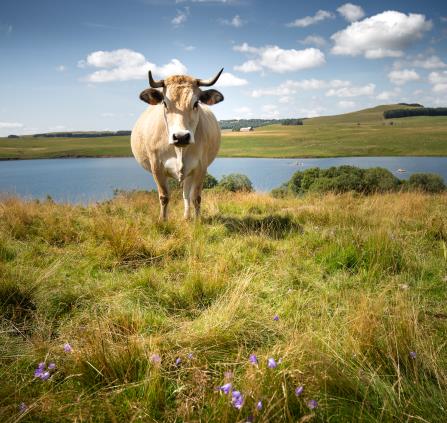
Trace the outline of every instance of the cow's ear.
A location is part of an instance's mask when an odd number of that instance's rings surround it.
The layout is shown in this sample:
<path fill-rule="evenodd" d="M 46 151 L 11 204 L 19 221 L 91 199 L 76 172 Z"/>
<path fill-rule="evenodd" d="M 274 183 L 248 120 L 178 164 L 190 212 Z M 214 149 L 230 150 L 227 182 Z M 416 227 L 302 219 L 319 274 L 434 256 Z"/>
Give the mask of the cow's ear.
<path fill-rule="evenodd" d="M 199 100 L 203 103 L 209 105 L 213 105 L 218 103 L 224 100 L 224 96 L 218 91 L 213 89 L 209 89 L 209 90 L 202 91 L 199 97 Z"/>
<path fill-rule="evenodd" d="M 148 88 L 141 92 L 139 98 L 143 101 L 149 104 L 154 105 L 158 104 L 163 101 L 164 97 L 162 93 L 156 89 L 152 88 Z"/>

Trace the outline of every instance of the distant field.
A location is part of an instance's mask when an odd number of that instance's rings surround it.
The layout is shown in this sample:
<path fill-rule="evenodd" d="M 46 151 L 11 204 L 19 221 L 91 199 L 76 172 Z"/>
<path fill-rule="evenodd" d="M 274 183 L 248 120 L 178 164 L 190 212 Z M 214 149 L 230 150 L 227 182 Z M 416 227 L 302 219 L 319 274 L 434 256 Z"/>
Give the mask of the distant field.
<path fill-rule="evenodd" d="M 402 106 L 387 105 L 341 115 L 306 119 L 303 126 L 290 126 L 274 125 L 258 128 L 251 133 L 223 132 L 220 156 L 227 157 L 325 157 L 348 156 L 447 156 L 447 116 L 431 117 L 425 116 L 383 120 L 383 111 Z M 0 159 L 21 159 L 71 157 L 110 157 L 131 156 L 130 144 L 128 135 L 98 138 L 33 138 L 27 137 L 16 139 L 0 138 Z"/>

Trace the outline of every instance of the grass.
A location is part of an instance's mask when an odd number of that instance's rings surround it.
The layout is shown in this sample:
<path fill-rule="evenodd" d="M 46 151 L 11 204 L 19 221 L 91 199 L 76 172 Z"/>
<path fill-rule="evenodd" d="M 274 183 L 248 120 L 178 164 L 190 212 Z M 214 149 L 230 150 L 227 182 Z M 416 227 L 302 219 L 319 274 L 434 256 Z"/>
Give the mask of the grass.
<path fill-rule="evenodd" d="M 444 422 L 447 408 L 447 288 L 447 196 L 413 193 L 366 196 L 347 194 L 280 199 L 258 194 L 231 194 L 208 191 L 204 195 L 203 223 L 183 222 L 181 195 L 174 195 L 169 223 L 157 223 L 158 199 L 154 193 L 123 194 L 110 201 L 85 207 L 4 197 L 0 203 L 0 422 L 39 421 L 245 422 L 251 414 L 256 422 L 286 421 L 345 422 Z M 215 389 L 228 381 L 245 396 L 242 410 L 233 408 L 228 397 Z M 42 361 L 56 363 L 57 368 L 46 382 L 32 375 Z M 275 370 L 266 366 L 269 356 L 282 361 Z M 249 364 L 249 354 L 257 354 L 259 366 Z M 306 404 L 313 398 L 319 407 L 311 411 Z M 63 351 L 67 342 L 74 348 L 70 354 Z M 305 388 L 298 398 L 294 392 L 299 385 Z M 255 410 L 258 399 L 263 401 L 263 410 Z M 22 401 L 28 406 L 24 413 L 18 411 Z"/>
<path fill-rule="evenodd" d="M 395 105 L 387 105 L 340 115 L 306 119 L 303 126 L 288 126 L 274 125 L 257 128 L 252 133 L 226 132 L 222 133 L 222 145 L 220 151 L 221 157 L 325 157 L 358 156 L 447 156 L 447 116 L 432 117 L 422 116 L 387 120 L 383 120 L 383 111 L 403 107 Z M 90 138 L 85 139 L 69 138 L 24 138 L 14 139 L 0 138 L 0 159 L 23 159 L 69 157 L 112 157 L 131 156 L 129 137 L 118 137 Z"/>

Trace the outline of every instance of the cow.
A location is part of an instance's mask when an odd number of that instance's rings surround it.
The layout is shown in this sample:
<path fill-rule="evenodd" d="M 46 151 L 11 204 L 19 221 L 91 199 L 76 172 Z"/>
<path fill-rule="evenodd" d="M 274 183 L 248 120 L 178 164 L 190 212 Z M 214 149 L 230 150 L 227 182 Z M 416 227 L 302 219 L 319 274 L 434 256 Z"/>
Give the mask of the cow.
<path fill-rule="evenodd" d="M 215 84 L 223 71 L 223 67 L 211 80 L 204 80 L 185 75 L 170 76 L 163 80 L 154 80 L 150 70 L 148 74 L 150 88 L 141 92 L 139 98 L 150 105 L 138 119 L 131 133 L 131 146 L 134 157 L 143 168 L 152 173 L 157 186 L 160 204 L 160 220 L 166 220 L 169 200 L 168 177 L 176 178 L 182 185 L 184 205 L 184 219 L 190 219 L 190 200 L 194 206 L 196 219 L 200 217 L 201 193 L 208 166 L 213 162 L 219 150 L 221 134 L 219 124 L 209 107 L 222 101 L 224 97 L 220 92 L 214 89 L 201 90 L 201 87 L 208 87 Z"/>

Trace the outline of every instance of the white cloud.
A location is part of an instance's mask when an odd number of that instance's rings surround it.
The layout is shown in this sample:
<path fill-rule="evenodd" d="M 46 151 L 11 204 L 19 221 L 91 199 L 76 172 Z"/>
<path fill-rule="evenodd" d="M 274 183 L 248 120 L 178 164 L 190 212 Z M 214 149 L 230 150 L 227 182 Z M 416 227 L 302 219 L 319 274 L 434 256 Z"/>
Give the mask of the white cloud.
<path fill-rule="evenodd" d="M 301 50 L 290 49 L 286 50 L 276 46 L 266 46 L 258 48 L 250 46 L 245 42 L 241 45 L 237 45 L 232 48 L 235 50 L 255 57 L 245 62 L 241 65 L 235 67 L 234 69 L 242 72 L 253 72 L 263 70 L 269 70 L 273 72 L 281 73 L 301 70 L 316 67 L 325 63 L 325 57 L 323 52 L 315 48 L 308 48 Z"/>
<path fill-rule="evenodd" d="M 14 122 L 0 122 L 0 129 L 13 129 L 22 128 L 23 126 L 23 124 L 22 123 Z"/>
<path fill-rule="evenodd" d="M 403 69 L 401 70 L 394 70 L 387 74 L 390 81 L 394 84 L 399 85 L 403 85 L 407 83 L 408 82 L 421 80 L 419 75 L 415 70 L 411 69 Z"/>
<path fill-rule="evenodd" d="M 416 67 L 420 67 L 426 69 L 433 69 L 446 68 L 447 64 L 441 60 L 438 56 L 434 55 L 433 55 L 426 58 L 420 58 L 420 57 L 416 59 L 412 62 L 412 65 Z"/>
<path fill-rule="evenodd" d="M 298 27 L 303 28 L 317 23 L 326 19 L 333 18 L 334 18 L 334 15 L 330 12 L 323 10 L 318 10 L 314 16 L 307 16 L 303 18 L 297 19 L 296 20 L 292 22 L 287 24 L 288 27 Z"/>
<path fill-rule="evenodd" d="M 66 66 L 64 65 L 60 65 L 56 67 L 56 70 L 60 72 L 63 72 L 67 70 Z"/>
<path fill-rule="evenodd" d="M 338 88 L 332 88 L 326 92 L 326 96 L 346 97 L 369 96 L 374 94 L 375 88 L 375 84 L 370 83 L 364 86 L 349 86 Z"/>
<path fill-rule="evenodd" d="M 440 72 L 432 72 L 430 73 L 428 78 L 430 83 L 432 84 L 432 88 L 434 92 L 439 93 L 447 93 L 447 71 L 442 71 Z"/>
<path fill-rule="evenodd" d="M 355 107 L 356 103 L 353 101 L 346 100 L 342 100 L 337 103 L 340 108 L 347 109 L 352 109 Z"/>
<path fill-rule="evenodd" d="M 390 91 L 383 91 L 376 96 L 376 99 L 386 101 L 388 101 L 392 99 L 395 99 L 400 96 L 400 89 L 398 88 L 394 89 L 396 90 Z"/>
<path fill-rule="evenodd" d="M 177 27 L 181 25 L 186 22 L 190 13 L 189 11 L 189 7 L 184 7 L 184 9 L 182 10 L 177 10 L 177 15 L 171 20 L 171 24 L 175 27 Z"/>
<path fill-rule="evenodd" d="M 387 57 L 399 57 L 403 55 L 403 50 L 414 42 L 422 38 L 425 31 L 431 30 L 432 25 L 431 21 L 427 20 L 424 15 L 418 14 L 411 14 L 407 15 L 396 11 L 386 11 L 365 19 L 361 21 L 352 23 L 346 28 L 332 35 L 331 38 L 335 44 L 331 51 L 335 54 L 340 55 L 349 55 L 353 56 L 364 55 L 364 57 L 371 59 Z"/>
<path fill-rule="evenodd" d="M 282 104 L 287 104 L 292 102 L 293 101 L 292 97 L 288 96 L 284 96 L 279 98 L 278 102 Z"/>
<path fill-rule="evenodd" d="M 326 41 L 324 37 L 316 35 L 310 35 L 301 40 L 299 40 L 300 43 L 304 45 L 312 45 L 318 47 L 324 47 L 326 45 Z"/>
<path fill-rule="evenodd" d="M 365 13 L 361 6 L 355 5 L 351 3 L 346 3 L 338 8 L 337 10 L 347 21 L 352 22 L 357 21 L 365 16 Z"/>
<path fill-rule="evenodd" d="M 244 107 L 235 108 L 234 111 L 236 114 L 236 119 L 239 119 L 250 118 L 254 115 L 251 108 L 250 107 L 242 106 Z"/>
<path fill-rule="evenodd" d="M 257 98 L 264 96 L 275 96 L 286 97 L 301 91 L 318 90 L 326 88 L 338 88 L 351 86 L 350 81 L 335 80 L 327 81 L 315 79 L 306 79 L 304 80 L 287 80 L 276 87 L 252 90 L 251 95 L 252 97 Z"/>
<path fill-rule="evenodd" d="M 278 106 L 274 104 L 269 104 L 262 106 L 262 108 L 263 113 L 262 118 L 270 119 L 272 118 L 274 119 L 279 117 L 280 115 L 280 113 L 278 109 Z"/>
<path fill-rule="evenodd" d="M 231 20 L 221 19 L 220 21 L 222 24 L 232 26 L 236 28 L 242 27 L 246 22 L 247 21 L 242 20 L 239 15 L 235 15 Z"/>
<path fill-rule="evenodd" d="M 196 49 L 196 47 L 192 45 L 186 45 L 188 46 L 184 46 L 184 50 L 187 51 L 192 51 Z"/>
<path fill-rule="evenodd" d="M 225 72 L 220 77 L 216 84 L 216 87 L 227 87 L 242 86 L 247 84 L 249 82 L 245 79 L 237 77 L 231 73 Z"/>
<path fill-rule="evenodd" d="M 310 118 L 314 117 L 321 116 L 322 113 L 326 111 L 325 107 L 318 105 L 314 105 L 316 106 L 311 106 L 307 108 L 298 109 L 297 112 L 298 113 L 300 117 Z"/>
<path fill-rule="evenodd" d="M 129 49 L 119 49 L 111 51 L 96 51 L 88 55 L 86 59 L 78 62 L 78 66 L 83 68 L 88 67 L 103 68 L 92 73 L 86 77 L 86 81 L 95 83 L 117 81 L 123 81 L 147 78 L 147 73 L 150 68 L 157 78 L 164 78 L 170 75 L 177 74 L 186 74 L 187 68 L 177 59 L 173 59 L 162 67 L 147 61 L 143 54 Z"/>

